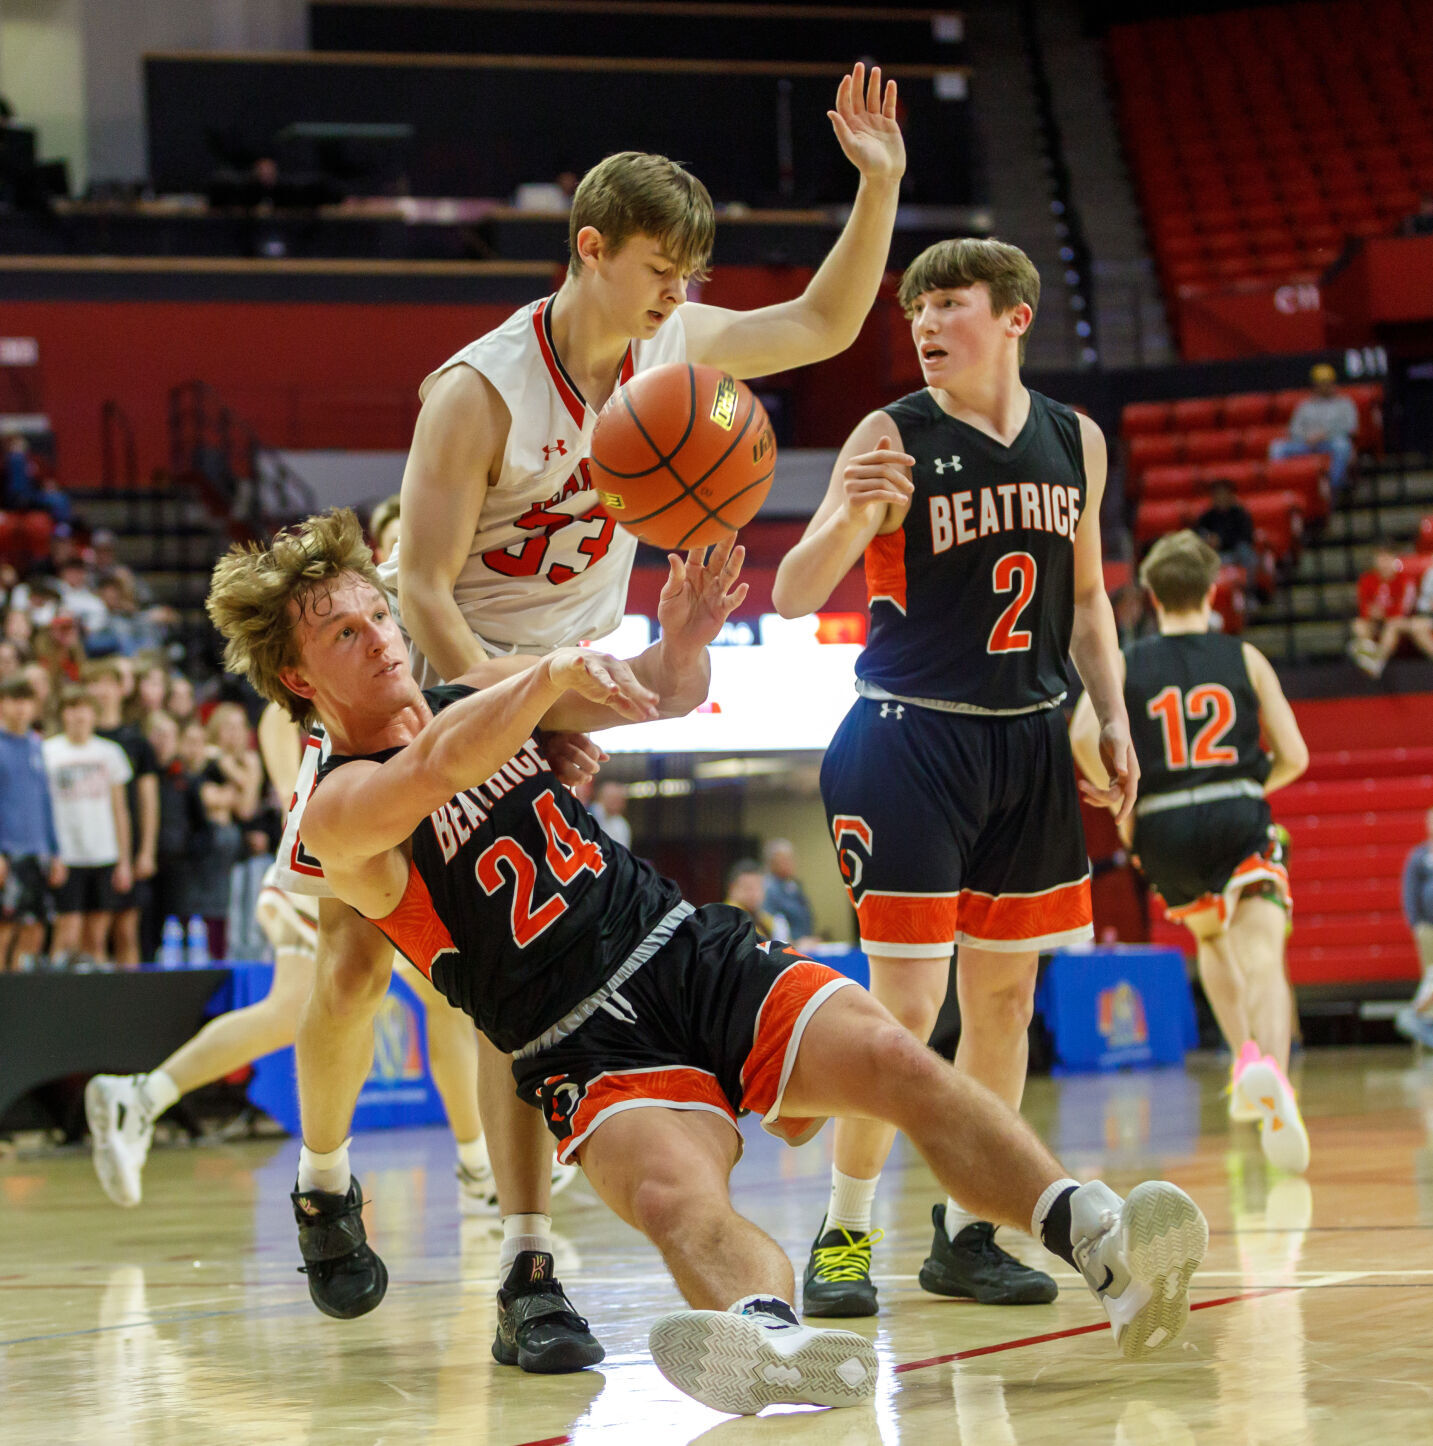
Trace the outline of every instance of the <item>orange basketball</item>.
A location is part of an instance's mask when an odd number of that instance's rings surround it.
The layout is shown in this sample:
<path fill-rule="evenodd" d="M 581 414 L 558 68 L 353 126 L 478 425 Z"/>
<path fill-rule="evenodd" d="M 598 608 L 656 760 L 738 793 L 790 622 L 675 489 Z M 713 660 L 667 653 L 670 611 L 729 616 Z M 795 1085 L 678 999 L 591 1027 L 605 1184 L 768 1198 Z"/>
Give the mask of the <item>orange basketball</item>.
<path fill-rule="evenodd" d="M 716 368 L 675 362 L 639 374 L 615 393 L 600 415 L 592 439 L 591 476 L 604 508 L 617 523 L 649 544 L 669 551 L 709 545 L 738 530 L 755 515 L 770 488 L 776 457 L 775 437 L 763 407 L 746 385 Z"/>

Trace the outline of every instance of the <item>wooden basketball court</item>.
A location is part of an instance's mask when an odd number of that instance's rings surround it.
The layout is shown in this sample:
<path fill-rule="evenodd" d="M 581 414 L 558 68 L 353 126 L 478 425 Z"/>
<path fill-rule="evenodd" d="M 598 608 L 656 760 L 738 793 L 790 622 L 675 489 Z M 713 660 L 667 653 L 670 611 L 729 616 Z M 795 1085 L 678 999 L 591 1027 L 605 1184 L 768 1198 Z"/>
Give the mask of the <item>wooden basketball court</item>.
<path fill-rule="evenodd" d="M 601 1368 L 566 1377 L 530 1377 L 492 1362 L 496 1235 L 487 1222 L 459 1221 L 449 1136 L 436 1129 L 358 1139 L 352 1155 L 370 1205 L 369 1233 L 390 1267 L 391 1289 L 379 1311 L 355 1323 L 332 1322 L 312 1309 L 300 1274 L 288 1200 L 297 1152 L 292 1140 L 155 1149 L 141 1207 L 123 1212 L 104 1200 L 84 1152 L 23 1153 L 0 1159 L 0 1441 L 20 1443 L 482 1443 L 486 1446 L 717 1441 L 856 1443 L 950 1441 L 976 1446 L 1093 1442 L 1130 1446 L 1421 1441 L 1433 1438 L 1433 1380 L 1426 1347 L 1433 1321 L 1433 1067 L 1394 1047 L 1313 1051 L 1302 1062 L 1302 1094 L 1314 1144 L 1314 1165 L 1304 1181 L 1266 1172 L 1253 1128 L 1226 1123 L 1219 1062 L 1199 1056 L 1188 1069 L 1031 1082 L 1027 1112 L 1077 1176 L 1101 1175 L 1118 1189 L 1163 1174 L 1192 1192 L 1210 1219 L 1212 1246 L 1192 1289 L 1196 1308 L 1181 1342 L 1150 1364 L 1122 1362 L 1083 1283 L 1023 1237 L 1005 1243 L 1055 1273 L 1063 1293 L 1053 1306 L 997 1309 L 934 1299 L 915 1284 L 938 1194 L 923 1163 L 899 1142 L 876 1204 L 887 1238 L 877 1255 L 883 1314 L 855 1328 L 874 1332 L 885 1370 L 875 1408 L 837 1412 L 777 1407 L 752 1420 L 719 1417 L 663 1381 L 645 1352 L 653 1317 L 680 1303 L 653 1250 L 579 1183 L 556 1203 L 560 1274 L 608 1350 Z M 824 1206 L 831 1135 L 789 1152 L 748 1123 L 746 1156 L 737 1170 L 737 1203 L 788 1247 L 799 1268 Z"/>

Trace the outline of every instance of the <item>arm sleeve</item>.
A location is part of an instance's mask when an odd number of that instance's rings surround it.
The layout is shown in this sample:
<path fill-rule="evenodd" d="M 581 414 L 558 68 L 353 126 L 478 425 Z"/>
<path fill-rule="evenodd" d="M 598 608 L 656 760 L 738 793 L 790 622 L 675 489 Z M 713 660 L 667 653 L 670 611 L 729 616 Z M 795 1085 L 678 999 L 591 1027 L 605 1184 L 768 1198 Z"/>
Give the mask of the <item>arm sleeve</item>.
<path fill-rule="evenodd" d="M 1340 417 L 1333 429 L 1351 437 L 1358 431 L 1359 421 L 1357 406 L 1350 397 L 1342 396 L 1338 399 L 1342 404 Z"/>
<path fill-rule="evenodd" d="M 126 785 L 132 780 L 133 772 L 127 755 L 120 745 L 111 743 L 108 753 L 108 770 L 113 784 Z"/>

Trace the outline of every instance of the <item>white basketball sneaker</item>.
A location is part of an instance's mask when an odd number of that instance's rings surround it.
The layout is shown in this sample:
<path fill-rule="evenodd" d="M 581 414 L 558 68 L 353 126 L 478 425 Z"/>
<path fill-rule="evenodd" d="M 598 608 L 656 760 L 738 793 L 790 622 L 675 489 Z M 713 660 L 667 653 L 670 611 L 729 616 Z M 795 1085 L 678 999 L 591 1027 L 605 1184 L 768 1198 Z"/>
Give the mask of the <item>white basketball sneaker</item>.
<path fill-rule="evenodd" d="M 1300 1174 L 1307 1170 L 1310 1160 L 1310 1140 L 1299 1111 L 1294 1091 L 1283 1071 L 1271 1056 L 1265 1056 L 1242 1072 L 1240 1083 L 1246 1095 L 1260 1110 L 1260 1143 L 1266 1158 L 1271 1165 L 1292 1174 Z"/>
<path fill-rule="evenodd" d="M 500 1214 L 496 1183 L 491 1167 L 485 1157 L 478 1169 L 469 1169 L 460 1160 L 454 1169 L 457 1177 L 460 1215 L 465 1218 L 483 1217 L 494 1218 Z M 551 1199 L 568 1189 L 581 1172 L 579 1165 L 561 1165 L 554 1158 L 551 1175 Z"/>
<path fill-rule="evenodd" d="M 1262 1058 L 1257 1042 L 1246 1041 L 1239 1055 L 1232 1064 L 1230 1082 L 1228 1089 L 1229 1100 L 1228 1111 L 1229 1119 L 1234 1122 L 1255 1123 L 1263 1118 L 1262 1112 L 1249 1094 L 1244 1081 L 1245 1071 Z"/>
<path fill-rule="evenodd" d="M 1109 1316 L 1117 1347 L 1127 1359 L 1139 1359 L 1170 1344 L 1181 1332 L 1188 1318 L 1188 1282 L 1208 1247 L 1208 1226 L 1197 1205 L 1180 1189 L 1163 1181 L 1141 1183 L 1123 1200 L 1101 1181 L 1079 1186 L 1070 1199 L 1071 1219 L 1070 1232 L 1075 1264 Z"/>
<path fill-rule="evenodd" d="M 655 1364 L 666 1379 L 693 1398 L 715 1410 L 742 1415 L 753 1415 L 772 1403 L 857 1406 L 874 1398 L 878 1367 L 873 1343 L 855 1332 L 801 1326 L 788 1303 L 770 1298 L 750 1297 L 725 1311 L 682 1310 L 662 1317 L 653 1325 L 648 1343 Z"/>
<path fill-rule="evenodd" d="M 85 1092 L 85 1112 L 92 1139 L 92 1158 L 97 1177 L 107 1196 L 118 1206 L 133 1207 L 142 1199 L 142 1173 L 153 1137 L 154 1115 L 142 1089 L 145 1075 L 133 1075 L 124 1077 L 100 1074 L 89 1080 Z"/>

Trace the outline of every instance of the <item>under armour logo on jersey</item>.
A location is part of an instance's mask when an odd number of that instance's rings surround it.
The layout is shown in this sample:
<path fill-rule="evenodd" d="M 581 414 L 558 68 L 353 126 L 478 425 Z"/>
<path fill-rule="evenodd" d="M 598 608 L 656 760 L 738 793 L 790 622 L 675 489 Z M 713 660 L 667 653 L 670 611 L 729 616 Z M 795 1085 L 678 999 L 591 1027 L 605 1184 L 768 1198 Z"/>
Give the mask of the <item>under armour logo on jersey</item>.
<path fill-rule="evenodd" d="M 900 704 L 894 704 L 883 702 L 881 705 L 880 716 L 883 718 L 892 715 L 898 719 L 903 717 L 904 709 L 904 705 Z"/>
<path fill-rule="evenodd" d="M 947 459 L 935 459 L 933 464 L 938 476 L 942 475 L 947 469 L 956 472 L 962 471 L 960 456 L 953 456 Z"/>
<path fill-rule="evenodd" d="M 567 451 L 565 441 L 565 439 L 559 439 L 553 444 L 543 446 L 544 458 L 545 461 L 550 460 L 551 455 L 565 456 Z"/>

